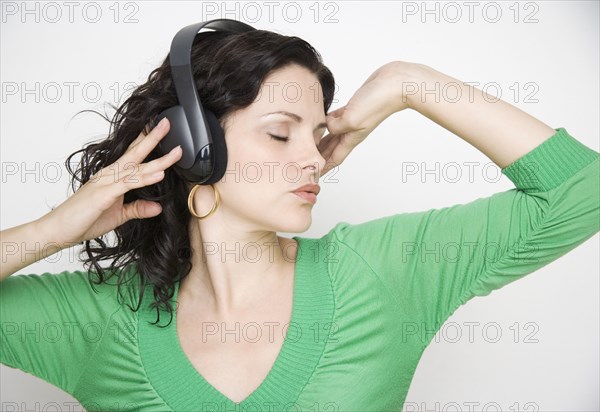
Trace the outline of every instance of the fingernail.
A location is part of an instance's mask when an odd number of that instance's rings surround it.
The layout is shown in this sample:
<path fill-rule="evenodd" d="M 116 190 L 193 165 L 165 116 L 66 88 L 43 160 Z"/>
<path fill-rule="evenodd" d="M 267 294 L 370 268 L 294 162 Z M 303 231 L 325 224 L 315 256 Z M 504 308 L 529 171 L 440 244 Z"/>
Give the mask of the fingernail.
<path fill-rule="evenodd" d="M 167 119 L 166 117 L 164 118 L 158 123 L 157 127 L 161 129 L 163 129 L 166 125 Z"/>
<path fill-rule="evenodd" d="M 179 145 L 175 147 L 170 151 L 170 154 L 175 154 L 181 151 L 181 145 Z"/>

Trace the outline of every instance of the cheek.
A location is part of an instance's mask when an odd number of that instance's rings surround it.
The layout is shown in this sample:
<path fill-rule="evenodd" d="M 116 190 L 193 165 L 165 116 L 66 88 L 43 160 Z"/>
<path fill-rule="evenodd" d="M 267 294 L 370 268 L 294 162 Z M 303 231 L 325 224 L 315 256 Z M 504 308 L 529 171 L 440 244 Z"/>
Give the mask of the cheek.
<path fill-rule="evenodd" d="M 221 187 L 222 194 L 231 200 L 251 203 L 253 204 L 260 203 L 272 193 L 274 193 L 276 187 L 280 187 L 282 178 L 281 166 L 281 162 L 275 161 L 269 157 L 259 156 L 255 153 L 243 153 L 232 151 L 228 153 L 227 168 L 223 177 L 219 183 Z"/>
<path fill-rule="evenodd" d="M 283 182 L 289 181 L 297 178 L 299 168 L 293 160 L 286 157 L 286 152 L 283 147 L 286 143 L 271 141 L 268 136 L 264 138 L 265 142 L 256 143 L 260 139 L 257 137 L 248 137 L 248 143 L 256 142 L 253 144 L 239 144 L 230 148 L 228 145 L 228 164 L 226 172 L 227 180 L 232 180 L 238 184 L 243 184 L 260 185 L 262 191 L 265 187 L 279 185 Z"/>

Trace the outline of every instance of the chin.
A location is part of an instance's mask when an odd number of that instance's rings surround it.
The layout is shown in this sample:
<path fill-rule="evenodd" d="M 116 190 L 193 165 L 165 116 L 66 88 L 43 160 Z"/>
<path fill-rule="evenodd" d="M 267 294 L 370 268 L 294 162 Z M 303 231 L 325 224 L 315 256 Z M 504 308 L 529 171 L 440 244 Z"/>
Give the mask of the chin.
<path fill-rule="evenodd" d="M 303 213 L 302 214 L 297 214 L 293 217 L 289 217 L 284 224 L 278 225 L 278 229 L 277 232 L 296 233 L 301 233 L 307 231 L 310 227 L 312 223 L 312 217 L 309 210 L 308 216 Z"/>

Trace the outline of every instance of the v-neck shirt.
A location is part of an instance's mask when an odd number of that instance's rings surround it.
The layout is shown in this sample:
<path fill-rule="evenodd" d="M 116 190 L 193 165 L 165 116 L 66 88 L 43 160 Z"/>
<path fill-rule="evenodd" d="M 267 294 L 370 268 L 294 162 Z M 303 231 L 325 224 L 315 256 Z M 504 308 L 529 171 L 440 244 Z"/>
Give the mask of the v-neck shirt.
<path fill-rule="evenodd" d="M 238 404 L 242 409 L 254 408 L 260 404 L 260 410 L 269 410 L 270 405 L 285 405 L 289 400 L 298 398 L 318 364 L 327 340 L 329 327 L 333 322 L 334 304 L 332 286 L 328 273 L 326 259 L 313 259 L 312 251 L 321 248 L 319 241 L 295 236 L 298 246 L 295 267 L 293 300 L 291 320 L 287 326 L 287 336 L 270 371 L 259 387 L 240 403 L 233 402 L 210 384 L 193 366 L 183 351 L 177 335 L 176 324 L 176 310 L 173 311 L 173 319 L 164 330 L 150 324 L 156 321 L 156 311 L 145 310 L 138 323 L 139 337 L 139 349 L 149 379 L 167 404 L 175 410 L 212 410 L 213 405 L 224 405 L 228 411 Z M 150 305 L 151 291 L 144 298 L 144 306 Z M 176 302 L 180 283 L 177 283 L 172 303 Z M 169 316 L 163 321 L 165 315 L 161 314 L 161 325 L 168 324 Z M 166 353 L 164 348 L 173 348 Z M 164 372 L 172 370 L 173 374 Z"/>

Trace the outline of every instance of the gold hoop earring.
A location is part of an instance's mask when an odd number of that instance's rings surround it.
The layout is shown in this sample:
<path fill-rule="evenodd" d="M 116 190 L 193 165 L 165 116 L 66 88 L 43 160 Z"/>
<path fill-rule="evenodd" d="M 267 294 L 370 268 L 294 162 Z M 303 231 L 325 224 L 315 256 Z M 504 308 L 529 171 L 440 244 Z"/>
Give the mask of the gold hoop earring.
<path fill-rule="evenodd" d="M 196 184 L 191 190 L 188 197 L 188 208 L 191 214 L 195 217 L 201 220 L 206 218 L 215 212 L 218 206 L 219 202 L 219 194 L 217 190 L 213 184 L 209 185 L 213 189 L 215 200 L 212 208 L 206 215 L 202 216 L 197 215 L 194 209 L 193 200 L 196 190 L 202 185 Z"/>

